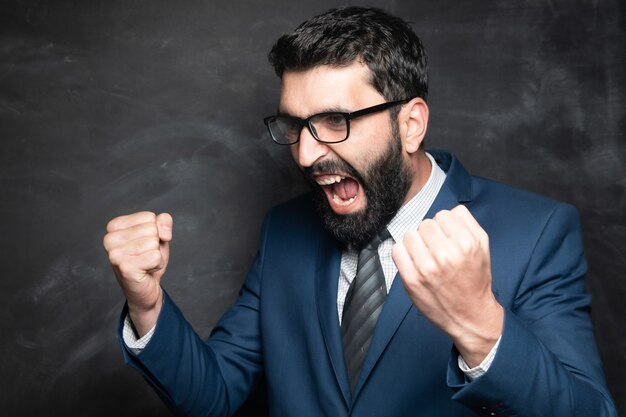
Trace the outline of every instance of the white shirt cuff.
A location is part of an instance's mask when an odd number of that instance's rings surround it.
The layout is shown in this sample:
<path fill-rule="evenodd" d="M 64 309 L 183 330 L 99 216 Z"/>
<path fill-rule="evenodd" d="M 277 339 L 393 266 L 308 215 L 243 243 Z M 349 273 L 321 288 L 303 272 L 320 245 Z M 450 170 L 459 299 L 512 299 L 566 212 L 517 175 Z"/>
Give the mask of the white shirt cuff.
<path fill-rule="evenodd" d="M 123 332 L 123 340 L 126 345 L 130 351 L 136 355 L 140 353 L 147 345 L 151 339 L 156 327 L 156 323 L 150 330 L 147 334 L 140 338 L 138 338 L 136 334 L 131 321 L 127 314 L 124 321 Z"/>
<path fill-rule="evenodd" d="M 470 381 L 478 378 L 482 376 L 487 372 L 493 361 L 495 357 L 501 338 L 501 336 L 488 354 L 479 365 L 471 369 L 464 360 L 461 355 L 458 355 L 458 366 L 470 380 Z"/>

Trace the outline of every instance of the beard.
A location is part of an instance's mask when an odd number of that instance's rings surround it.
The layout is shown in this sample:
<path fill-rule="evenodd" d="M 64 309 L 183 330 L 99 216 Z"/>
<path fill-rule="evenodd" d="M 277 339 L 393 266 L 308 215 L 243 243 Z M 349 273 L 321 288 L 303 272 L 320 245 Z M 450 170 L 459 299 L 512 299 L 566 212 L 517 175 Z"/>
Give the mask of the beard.
<path fill-rule="evenodd" d="M 325 161 L 304 169 L 304 174 L 313 189 L 313 199 L 320 215 L 324 226 L 338 241 L 347 247 L 359 250 L 376 236 L 389 222 L 395 215 L 403 203 L 412 181 L 412 173 L 402 157 L 402 145 L 399 135 L 397 123 L 393 123 L 391 137 L 383 154 L 367 166 L 363 172 L 359 172 L 343 160 L 335 161 Z M 330 206 L 325 193 L 320 186 L 311 179 L 311 174 L 317 171 L 336 172 L 342 171 L 357 180 L 363 189 L 367 199 L 367 206 L 358 212 L 346 215 L 340 215 L 335 213 Z"/>

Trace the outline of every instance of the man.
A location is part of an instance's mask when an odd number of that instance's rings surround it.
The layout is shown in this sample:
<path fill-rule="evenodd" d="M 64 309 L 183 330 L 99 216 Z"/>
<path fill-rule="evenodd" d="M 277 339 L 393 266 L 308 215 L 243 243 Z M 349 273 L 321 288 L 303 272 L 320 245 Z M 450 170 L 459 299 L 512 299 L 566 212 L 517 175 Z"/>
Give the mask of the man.
<path fill-rule="evenodd" d="M 345 8 L 325 12 L 278 39 L 269 57 L 282 82 L 278 114 L 264 119 L 273 140 L 290 147 L 294 160 L 311 183 L 313 192 L 271 210 L 265 219 L 259 251 L 236 303 L 227 311 L 206 343 L 200 340 L 159 284 L 168 263 L 173 220 L 168 214 L 136 213 L 111 220 L 104 243 L 127 301 L 122 324 L 124 355 L 129 364 L 139 370 L 172 408 L 185 415 L 228 415 L 234 413 L 262 377 L 267 383 L 270 412 L 276 416 L 464 416 L 476 415 L 557 416 L 613 416 L 617 415 L 606 387 L 589 317 L 590 298 L 584 287 L 585 264 L 577 215 L 571 206 L 470 175 L 450 153 L 423 150 L 428 121 L 426 55 L 418 38 L 406 23 L 377 9 Z"/>

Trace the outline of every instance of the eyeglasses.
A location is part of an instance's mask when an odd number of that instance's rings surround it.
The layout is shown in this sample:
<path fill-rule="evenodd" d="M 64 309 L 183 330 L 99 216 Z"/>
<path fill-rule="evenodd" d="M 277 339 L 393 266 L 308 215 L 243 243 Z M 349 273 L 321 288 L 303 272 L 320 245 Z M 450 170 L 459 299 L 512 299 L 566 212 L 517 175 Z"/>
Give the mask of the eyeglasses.
<path fill-rule="evenodd" d="M 383 111 L 395 106 L 407 103 L 410 99 L 388 102 L 377 105 L 352 112 L 324 112 L 313 115 L 305 119 L 287 115 L 277 115 L 266 117 L 264 121 L 274 142 L 281 145 L 292 145 L 299 141 L 301 132 L 304 127 L 308 128 L 314 138 L 318 141 L 324 143 L 338 143 L 344 141 L 349 137 L 350 131 L 350 121 L 357 118 L 371 114 Z"/>

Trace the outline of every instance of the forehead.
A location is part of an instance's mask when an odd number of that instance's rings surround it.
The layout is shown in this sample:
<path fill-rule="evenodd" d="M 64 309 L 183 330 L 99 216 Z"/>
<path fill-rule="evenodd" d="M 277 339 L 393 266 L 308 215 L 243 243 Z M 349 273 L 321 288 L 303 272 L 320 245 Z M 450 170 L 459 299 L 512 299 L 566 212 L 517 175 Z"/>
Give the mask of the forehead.
<path fill-rule="evenodd" d="M 303 71 L 285 71 L 282 78 L 279 111 L 296 116 L 303 117 L 323 111 L 336 110 L 352 111 L 362 107 L 381 102 L 382 95 L 376 91 L 370 82 L 372 72 L 364 65 L 358 61 L 348 66 L 339 67 L 324 65 Z"/>

